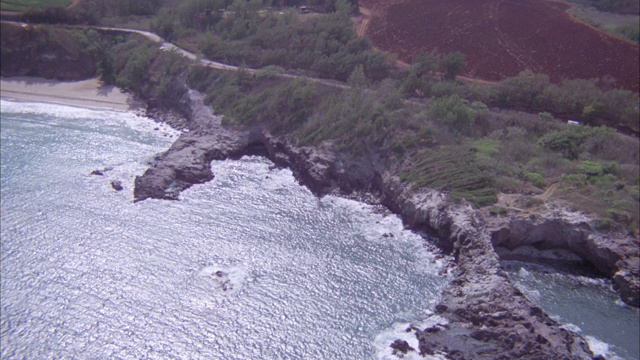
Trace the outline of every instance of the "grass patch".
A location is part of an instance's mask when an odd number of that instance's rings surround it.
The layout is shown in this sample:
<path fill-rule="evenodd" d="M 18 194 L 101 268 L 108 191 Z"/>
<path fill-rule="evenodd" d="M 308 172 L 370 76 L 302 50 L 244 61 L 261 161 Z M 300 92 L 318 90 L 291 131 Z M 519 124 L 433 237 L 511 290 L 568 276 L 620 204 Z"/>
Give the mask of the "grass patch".
<path fill-rule="evenodd" d="M 413 165 L 411 169 L 400 174 L 400 178 L 404 181 L 411 182 L 415 188 L 425 187 L 449 191 L 453 200 L 465 199 L 471 202 L 477 207 L 494 204 L 497 200 L 495 181 L 491 175 L 481 170 L 477 164 L 475 151 L 468 147 L 460 146 L 452 146 L 434 150 L 427 150 L 417 155 L 412 161 Z"/>
<path fill-rule="evenodd" d="M 502 216 L 507 214 L 509 210 L 503 207 L 491 207 L 489 210 L 490 215 L 493 216 Z"/>

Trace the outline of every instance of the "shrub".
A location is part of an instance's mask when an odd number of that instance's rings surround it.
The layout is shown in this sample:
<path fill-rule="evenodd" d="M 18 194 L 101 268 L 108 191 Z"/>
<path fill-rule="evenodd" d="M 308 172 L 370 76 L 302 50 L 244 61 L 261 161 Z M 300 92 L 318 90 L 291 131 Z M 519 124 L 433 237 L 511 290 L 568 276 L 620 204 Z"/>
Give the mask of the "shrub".
<path fill-rule="evenodd" d="M 640 43 L 640 28 L 636 25 L 621 25 L 619 26 L 615 26 L 608 29 L 617 35 L 623 38 L 636 43 Z"/>
<path fill-rule="evenodd" d="M 454 52 L 446 55 L 443 59 L 444 75 L 445 79 L 450 80 L 455 80 L 456 76 L 463 72 L 466 66 L 466 59 L 465 55 L 460 52 Z"/>
<path fill-rule="evenodd" d="M 495 100 L 501 105 L 506 106 L 511 106 L 516 105 L 525 106 L 533 108 L 539 108 L 543 105 L 544 93 L 550 83 L 549 76 L 544 74 L 535 74 L 529 70 L 525 70 L 516 76 L 511 78 L 506 79 L 499 84 Z"/>
<path fill-rule="evenodd" d="M 495 216 L 501 215 L 499 216 L 505 215 L 508 213 L 508 209 L 507 209 L 503 207 L 491 207 L 489 211 L 490 215 Z"/>
<path fill-rule="evenodd" d="M 145 83 L 148 71 L 150 58 L 150 50 L 145 46 L 141 46 L 136 48 L 130 55 L 126 61 L 123 69 L 118 74 L 116 78 L 116 85 L 136 92 L 140 92 Z"/>
<path fill-rule="evenodd" d="M 606 210 L 607 217 L 618 223 L 622 224 L 626 226 L 630 225 L 632 221 L 632 217 L 630 213 L 624 210 L 623 210 L 611 208 Z"/>
<path fill-rule="evenodd" d="M 467 101 L 461 98 L 457 95 L 452 95 L 454 96 L 439 98 L 434 100 L 429 110 L 429 114 L 431 117 L 442 121 L 453 129 L 460 132 L 467 131 L 475 119 L 476 113 L 467 105 Z"/>
<path fill-rule="evenodd" d="M 596 229 L 602 231 L 608 231 L 612 230 L 614 226 L 614 222 L 612 219 L 608 218 L 601 218 L 596 221 L 595 226 Z"/>
<path fill-rule="evenodd" d="M 603 174 L 603 169 L 601 164 L 596 162 L 590 161 L 585 161 L 587 160 L 580 162 L 579 167 L 582 171 L 582 172 L 588 176 L 598 176 Z"/>
<path fill-rule="evenodd" d="M 453 82 L 443 81 L 437 81 L 435 82 L 430 82 L 423 87 L 425 94 L 435 97 L 449 97 L 455 95 L 459 95 L 460 91 L 460 87 L 457 83 Z"/>
<path fill-rule="evenodd" d="M 582 152 L 586 150 L 587 141 L 595 137 L 611 136 L 616 132 L 612 129 L 603 127 L 595 128 L 587 126 L 568 126 L 564 129 L 550 132 L 543 136 L 538 140 L 538 144 L 544 148 L 551 151 L 559 152 L 565 157 L 571 159 L 577 159 Z"/>
<path fill-rule="evenodd" d="M 553 120 L 554 119 L 552 114 L 548 112 L 541 112 L 538 114 L 538 118 L 542 120 L 549 121 Z"/>
<path fill-rule="evenodd" d="M 496 178 L 496 188 L 501 191 L 507 193 L 518 193 L 521 189 L 523 184 L 521 180 L 511 177 L 505 176 L 501 176 Z"/>
<path fill-rule="evenodd" d="M 582 174 L 565 174 L 567 175 L 562 175 L 561 179 L 561 183 L 566 187 L 571 187 L 577 189 L 581 189 L 588 185 L 588 179 L 586 175 Z"/>
<path fill-rule="evenodd" d="M 98 53 L 97 73 L 101 82 L 107 85 L 112 85 L 116 83 L 116 76 L 114 68 L 113 59 L 109 52 L 100 49 Z"/>
<path fill-rule="evenodd" d="M 523 208 L 529 208 L 540 205 L 544 203 L 545 202 L 541 199 L 530 196 L 521 196 L 515 201 L 515 205 L 516 205 Z"/>
<path fill-rule="evenodd" d="M 538 173 L 534 172 L 527 172 L 525 173 L 524 174 L 524 178 L 529 181 L 535 186 L 541 188 L 544 186 L 544 179 L 542 175 Z"/>

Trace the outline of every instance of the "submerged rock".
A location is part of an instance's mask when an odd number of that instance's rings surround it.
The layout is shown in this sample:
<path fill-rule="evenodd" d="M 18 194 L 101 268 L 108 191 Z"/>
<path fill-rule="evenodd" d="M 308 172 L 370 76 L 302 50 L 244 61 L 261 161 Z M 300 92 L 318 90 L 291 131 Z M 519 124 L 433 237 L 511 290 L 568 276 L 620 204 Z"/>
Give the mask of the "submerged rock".
<path fill-rule="evenodd" d="M 407 341 L 398 339 L 391 344 L 390 343 L 390 347 L 394 349 L 393 352 L 394 355 L 398 353 L 406 354 L 410 351 L 415 351 L 415 349 L 409 345 Z"/>
<path fill-rule="evenodd" d="M 90 174 L 91 175 L 103 176 L 105 172 L 107 172 L 114 169 L 112 168 L 114 167 L 107 167 L 103 169 L 97 169 L 93 170 Z"/>
<path fill-rule="evenodd" d="M 123 190 L 123 187 L 120 181 L 116 180 L 112 181 L 111 180 L 111 185 L 114 190 L 119 191 Z"/>

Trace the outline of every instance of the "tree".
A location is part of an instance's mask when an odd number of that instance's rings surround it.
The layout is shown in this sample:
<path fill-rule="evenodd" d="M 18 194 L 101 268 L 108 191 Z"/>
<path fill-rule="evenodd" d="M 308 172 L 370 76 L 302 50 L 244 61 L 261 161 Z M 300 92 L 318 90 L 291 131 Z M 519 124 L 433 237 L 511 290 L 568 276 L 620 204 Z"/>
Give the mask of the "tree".
<path fill-rule="evenodd" d="M 356 88 L 363 88 L 367 86 L 368 82 L 368 80 L 364 72 L 363 66 L 361 64 L 357 64 L 348 79 L 348 83 L 351 87 Z"/>
<path fill-rule="evenodd" d="M 469 128 L 474 121 L 476 116 L 475 112 L 468 106 L 466 101 L 457 95 L 452 95 L 454 96 L 438 98 L 434 100 L 429 111 L 430 117 L 440 120 L 451 128 L 462 133 L 469 129 Z"/>
<path fill-rule="evenodd" d="M 148 73 L 150 56 L 149 51 L 146 47 L 137 47 L 131 54 L 121 72 L 117 75 L 116 82 L 118 86 L 138 92 L 143 88 Z"/>
<path fill-rule="evenodd" d="M 445 72 L 444 77 L 448 80 L 455 80 L 456 76 L 463 72 L 466 66 L 466 59 L 465 55 L 460 52 L 454 52 L 446 55 L 443 60 L 444 72 Z"/>
<path fill-rule="evenodd" d="M 411 68 L 418 78 L 424 79 L 425 77 L 432 78 L 434 77 L 434 73 L 440 69 L 442 62 L 442 56 L 436 51 L 438 50 L 434 50 L 429 53 L 420 53 L 413 59 L 412 63 Z"/>
<path fill-rule="evenodd" d="M 111 85 L 115 84 L 116 80 L 116 76 L 113 64 L 113 60 L 110 54 L 101 47 L 98 47 L 98 55 L 97 72 L 102 83 L 106 85 Z"/>

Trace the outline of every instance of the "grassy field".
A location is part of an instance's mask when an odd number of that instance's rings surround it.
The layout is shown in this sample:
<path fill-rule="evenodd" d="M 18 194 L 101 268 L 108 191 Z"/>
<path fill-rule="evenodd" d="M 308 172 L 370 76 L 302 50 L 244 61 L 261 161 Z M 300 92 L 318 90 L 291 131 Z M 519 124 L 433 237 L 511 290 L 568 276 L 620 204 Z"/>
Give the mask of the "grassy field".
<path fill-rule="evenodd" d="M 58 6 L 63 7 L 69 5 L 70 0 L 2 0 L 0 3 L 0 10 L 5 11 L 25 11 L 31 8 L 41 8 Z"/>

